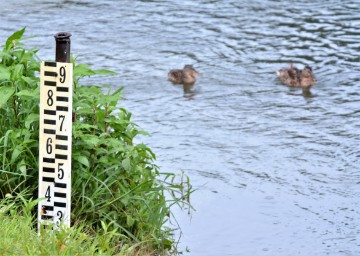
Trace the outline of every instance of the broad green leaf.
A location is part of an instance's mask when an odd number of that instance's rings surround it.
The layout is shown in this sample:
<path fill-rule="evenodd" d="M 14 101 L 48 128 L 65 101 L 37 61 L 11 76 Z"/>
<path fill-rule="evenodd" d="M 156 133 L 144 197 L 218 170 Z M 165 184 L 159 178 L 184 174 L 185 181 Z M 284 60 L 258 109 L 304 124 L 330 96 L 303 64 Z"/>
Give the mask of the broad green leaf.
<path fill-rule="evenodd" d="M 174 242 L 170 240 L 165 238 L 165 239 L 162 240 L 162 242 L 165 248 L 169 249 L 173 246 L 172 245 Z"/>
<path fill-rule="evenodd" d="M 0 57 L 3 58 L 11 58 L 12 56 L 9 52 L 3 51 L 1 52 L 0 53 Z"/>
<path fill-rule="evenodd" d="M 18 96 L 25 99 L 30 100 L 32 100 L 36 102 L 39 102 L 40 96 L 40 88 L 38 87 L 37 86 L 35 90 L 27 90 L 25 89 L 20 91 L 16 93 L 16 96 Z"/>
<path fill-rule="evenodd" d="M 92 70 L 95 74 L 102 75 L 114 75 L 119 74 L 113 71 L 102 69 L 98 69 L 100 70 Z"/>
<path fill-rule="evenodd" d="M 26 170 L 27 170 L 26 168 L 26 164 L 24 159 L 22 159 L 17 165 L 17 169 L 19 170 L 21 174 L 25 176 L 27 175 Z"/>
<path fill-rule="evenodd" d="M 73 75 L 76 77 L 81 77 L 94 75 L 95 73 L 94 71 L 90 69 L 89 65 L 85 64 L 79 64 L 74 67 Z"/>
<path fill-rule="evenodd" d="M 92 148 L 97 146 L 99 142 L 99 140 L 98 136 L 92 135 L 82 135 L 81 137 L 85 143 L 89 145 L 89 147 L 91 147 Z"/>
<path fill-rule="evenodd" d="M 123 160 L 122 163 L 123 168 L 127 171 L 130 171 L 131 169 L 131 163 L 129 158 L 127 158 Z"/>
<path fill-rule="evenodd" d="M 38 88 L 34 90 L 25 90 L 27 89 L 22 90 L 15 94 L 17 95 L 17 96 L 30 98 L 34 99 L 39 98 L 39 88 Z"/>
<path fill-rule="evenodd" d="M 21 79 L 31 86 L 37 85 L 36 84 L 38 80 L 37 78 L 32 78 L 24 76 L 21 76 Z"/>
<path fill-rule="evenodd" d="M 88 130 L 88 131 L 92 129 L 95 129 L 95 126 L 93 125 L 88 124 L 84 123 L 76 122 L 75 125 L 76 129 L 80 129 L 79 130 L 81 129 Z"/>
<path fill-rule="evenodd" d="M 73 155 L 74 159 L 87 167 L 90 167 L 90 164 L 87 158 L 84 156 Z"/>
<path fill-rule="evenodd" d="M 6 42 L 6 49 L 9 49 L 10 47 L 13 43 L 13 42 L 18 40 L 22 37 L 24 33 L 26 28 L 24 26 L 24 28 L 20 30 L 15 32 L 9 37 L 8 38 Z"/>
<path fill-rule="evenodd" d="M 125 197 L 121 199 L 121 202 L 125 205 L 123 206 L 127 206 L 129 202 L 129 201 L 128 197 Z"/>
<path fill-rule="evenodd" d="M 39 121 L 39 114 L 34 113 L 30 113 L 32 114 L 28 115 L 25 121 L 25 126 L 28 130 L 29 129 L 31 124 L 36 121 Z"/>
<path fill-rule="evenodd" d="M 76 65 L 74 69 L 74 76 L 76 77 L 80 77 L 96 75 L 114 75 L 118 73 L 109 70 L 101 69 L 97 70 L 93 70 L 86 64 L 78 64 L 80 65 Z"/>
<path fill-rule="evenodd" d="M 10 80 L 10 73 L 9 68 L 2 65 L 0 65 L 0 80 Z"/>
<path fill-rule="evenodd" d="M 14 163 L 17 159 L 20 154 L 22 153 L 23 149 L 22 145 L 20 144 L 18 144 L 18 146 L 17 144 L 13 150 L 10 163 Z"/>
<path fill-rule="evenodd" d="M 3 107 L 4 103 L 5 105 L 6 103 L 9 99 L 14 93 L 15 92 L 15 88 L 7 86 L 3 86 L 5 87 L 0 87 L 0 96 L 1 94 L 0 101 L 0 108 Z"/>
<path fill-rule="evenodd" d="M 19 80 L 22 76 L 24 66 L 22 64 L 19 64 L 15 65 L 11 73 L 10 79 L 13 81 L 15 81 Z"/>
<path fill-rule="evenodd" d="M 17 61 L 17 62 L 21 63 L 23 61 L 23 57 L 25 53 L 25 50 L 23 49 L 19 50 L 17 50 L 13 52 L 13 55 L 16 57 Z"/>
<path fill-rule="evenodd" d="M 101 87 L 95 86 L 83 86 L 78 88 L 77 91 L 80 95 L 80 97 L 89 98 L 93 98 L 94 96 L 99 97 L 104 96 L 100 88 Z"/>
<path fill-rule="evenodd" d="M 116 106 L 118 102 L 121 98 L 119 95 L 115 94 L 116 95 L 106 96 L 107 97 L 102 100 L 104 101 L 100 103 L 104 104 L 109 104 L 111 106 Z"/>
<path fill-rule="evenodd" d="M 127 215 L 127 225 L 128 227 L 132 227 L 134 225 L 135 221 L 135 219 L 130 216 L 132 215 Z"/>

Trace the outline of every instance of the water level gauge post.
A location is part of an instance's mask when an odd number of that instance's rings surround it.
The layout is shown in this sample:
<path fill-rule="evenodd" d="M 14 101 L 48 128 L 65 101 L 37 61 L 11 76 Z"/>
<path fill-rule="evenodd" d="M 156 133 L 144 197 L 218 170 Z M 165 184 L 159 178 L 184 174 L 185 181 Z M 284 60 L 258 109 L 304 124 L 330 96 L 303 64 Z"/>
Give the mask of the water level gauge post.
<path fill-rule="evenodd" d="M 38 203 L 38 231 L 42 227 L 51 226 L 57 230 L 61 224 L 70 228 L 71 192 L 71 182 L 72 128 L 72 107 L 73 65 L 69 63 L 70 57 L 70 33 L 59 33 L 55 35 L 56 43 L 56 62 L 42 61 L 40 68 L 40 126 L 39 133 L 39 198 L 44 199 Z"/>

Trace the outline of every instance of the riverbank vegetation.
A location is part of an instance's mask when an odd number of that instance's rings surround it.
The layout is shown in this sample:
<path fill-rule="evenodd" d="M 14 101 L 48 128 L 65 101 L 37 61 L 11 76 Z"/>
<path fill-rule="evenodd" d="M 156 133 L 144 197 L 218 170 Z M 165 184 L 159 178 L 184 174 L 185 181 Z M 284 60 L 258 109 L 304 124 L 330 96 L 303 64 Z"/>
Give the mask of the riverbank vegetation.
<path fill-rule="evenodd" d="M 0 171 L 0 230 L 4 230 L 0 244 L 0 255 L 17 254 L 10 248 L 17 244 L 21 254 L 32 255 L 36 254 L 65 255 L 87 255 L 95 253 L 110 255 L 164 255 L 177 253 L 176 243 L 169 223 L 173 217 L 171 210 L 175 205 L 190 208 L 189 197 L 191 193 L 191 187 L 188 177 L 171 173 L 161 173 L 155 162 L 156 156 L 147 145 L 134 143 L 134 138 L 140 135 L 146 135 L 131 119 L 131 113 L 121 106 L 122 89 L 113 90 L 109 87 L 99 86 L 81 86 L 81 79 L 93 75 L 115 75 L 109 70 L 92 70 L 87 64 L 77 64 L 73 58 L 74 73 L 73 111 L 76 115 L 76 120 L 73 124 L 73 133 L 71 217 L 73 227 L 49 234 L 36 235 L 35 224 L 38 187 L 39 121 L 39 71 L 40 61 L 37 55 L 38 49 L 27 49 L 22 43 L 24 28 L 8 37 L 0 54 Z"/>

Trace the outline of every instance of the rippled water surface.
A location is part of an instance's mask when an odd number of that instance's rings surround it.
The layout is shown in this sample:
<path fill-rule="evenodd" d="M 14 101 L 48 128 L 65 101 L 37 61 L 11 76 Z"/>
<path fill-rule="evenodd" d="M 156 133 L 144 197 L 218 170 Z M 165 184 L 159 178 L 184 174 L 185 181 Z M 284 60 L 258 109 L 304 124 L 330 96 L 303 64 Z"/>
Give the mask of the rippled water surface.
<path fill-rule="evenodd" d="M 235 0 L 213 1 L 209 0 L 119 1 L 102 0 L 72 1 L 13 0 L 1 2 L 0 34 L 3 44 L 6 37 L 23 26 L 27 26 L 28 44 L 41 48 L 39 55 L 44 59 L 54 59 L 54 33 L 62 31 L 72 32 L 72 53 L 79 56 L 79 61 L 90 63 L 96 68 L 108 68 L 118 72 L 118 76 L 94 82 L 106 83 L 116 87 L 125 86 L 125 99 L 122 104 L 134 114 L 135 121 L 153 136 L 138 139 L 149 145 L 157 155 L 157 162 L 163 171 L 183 171 L 190 176 L 196 191 L 191 199 L 196 211 L 190 216 L 178 210 L 176 214 L 183 231 L 180 242 L 181 249 L 191 249 L 186 255 L 355 255 L 360 255 L 360 32 L 360 2 L 353 0 L 307 1 Z M 275 76 L 275 70 L 294 61 L 298 66 L 311 65 L 316 75 L 317 81 L 310 94 L 281 85 Z M 193 64 L 202 75 L 193 88 L 172 85 L 166 80 L 168 69 L 181 68 L 185 64 Z"/>

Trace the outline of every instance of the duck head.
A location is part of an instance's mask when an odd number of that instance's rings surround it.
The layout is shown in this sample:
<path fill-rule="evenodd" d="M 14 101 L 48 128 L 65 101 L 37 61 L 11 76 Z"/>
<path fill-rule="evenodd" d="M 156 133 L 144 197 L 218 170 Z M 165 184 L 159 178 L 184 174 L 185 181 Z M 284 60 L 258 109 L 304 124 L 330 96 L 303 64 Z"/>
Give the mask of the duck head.
<path fill-rule="evenodd" d="M 184 84 L 191 84 L 195 83 L 196 79 L 196 77 L 202 75 L 196 71 L 192 65 L 185 65 L 182 71 L 183 75 L 183 80 Z"/>
<path fill-rule="evenodd" d="M 308 66 L 305 66 L 303 70 L 301 72 L 301 87 L 305 88 L 309 88 L 313 85 L 315 84 L 315 79 L 314 75 L 312 71 L 312 68 Z"/>
<path fill-rule="evenodd" d="M 302 71 L 301 75 L 304 77 L 309 77 L 313 76 L 312 68 L 309 66 L 305 66 L 303 70 Z"/>
<path fill-rule="evenodd" d="M 202 74 L 198 73 L 192 65 L 185 65 L 183 69 L 184 74 L 186 74 L 186 75 L 194 77 L 194 78 L 201 75 Z"/>

